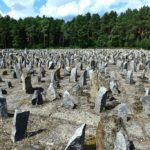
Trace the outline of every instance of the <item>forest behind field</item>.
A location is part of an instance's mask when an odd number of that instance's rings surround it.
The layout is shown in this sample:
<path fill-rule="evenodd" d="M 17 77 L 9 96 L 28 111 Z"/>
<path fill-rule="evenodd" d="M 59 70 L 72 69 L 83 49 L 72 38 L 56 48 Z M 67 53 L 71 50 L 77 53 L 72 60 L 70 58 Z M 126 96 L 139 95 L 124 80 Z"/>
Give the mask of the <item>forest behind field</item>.
<path fill-rule="evenodd" d="M 29 17 L 22 19 L 17 20 L 9 17 L 10 16 L 4 16 L 0 15 L 0 48 L 59 48 L 59 47 L 63 48 L 67 47 L 74 48 L 114 48 L 118 47 L 127 48 L 139 48 L 150 49 L 150 7 L 145 6 L 141 8 L 133 10 L 129 9 L 122 13 L 118 14 L 114 11 L 106 12 L 102 17 L 98 14 L 92 14 L 88 13 L 84 15 L 79 15 L 75 17 L 70 21 L 66 21 L 62 19 L 55 19 L 51 17 L 45 17 L 47 16 L 39 17 L 40 16 L 34 17 Z"/>

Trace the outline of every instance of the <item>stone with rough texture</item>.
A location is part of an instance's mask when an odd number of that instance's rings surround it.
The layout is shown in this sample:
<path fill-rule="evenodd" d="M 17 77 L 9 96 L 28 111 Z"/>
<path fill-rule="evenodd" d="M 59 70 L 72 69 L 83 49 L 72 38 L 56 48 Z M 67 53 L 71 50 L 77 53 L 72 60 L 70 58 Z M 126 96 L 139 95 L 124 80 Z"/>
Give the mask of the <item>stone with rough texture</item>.
<path fill-rule="evenodd" d="M 117 132 L 116 137 L 115 147 L 114 150 L 130 150 L 130 146 L 127 135 L 123 129 L 121 128 L 119 132 Z"/>
<path fill-rule="evenodd" d="M 19 110 L 15 110 L 13 121 L 13 125 L 12 130 L 11 139 L 13 142 L 13 143 L 17 141 L 21 140 L 25 137 L 28 121 L 28 120 L 30 112 L 28 111 L 22 112 Z"/>
<path fill-rule="evenodd" d="M 78 129 L 77 128 L 74 134 L 69 141 L 66 148 L 64 149 L 67 150 L 83 150 L 84 149 L 84 145 L 85 133 L 86 124 L 81 125 Z"/>
<path fill-rule="evenodd" d="M 107 93 L 107 89 L 104 87 L 100 87 L 100 89 L 99 89 L 95 103 L 95 111 L 96 113 L 100 113 L 102 111 L 106 104 Z"/>
<path fill-rule="evenodd" d="M 6 98 L 2 97 L 0 97 L 0 117 L 2 118 L 6 118 L 8 115 L 7 111 L 7 107 Z"/>
<path fill-rule="evenodd" d="M 128 114 L 127 109 L 127 107 L 125 103 L 121 103 L 123 104 L 119 104 L 118 107 L 118 116 L 124 120 L 122 121 L 127 121 Z"/>
<path fill-rule="evenodd" d="M 63 106 L 66 108 L 74 108 L 75 104 L 74 101 L 75 103 L 74 99 L 75 98 L 71 96 L 68 91 L 65 91 L 63 97 Z"/>

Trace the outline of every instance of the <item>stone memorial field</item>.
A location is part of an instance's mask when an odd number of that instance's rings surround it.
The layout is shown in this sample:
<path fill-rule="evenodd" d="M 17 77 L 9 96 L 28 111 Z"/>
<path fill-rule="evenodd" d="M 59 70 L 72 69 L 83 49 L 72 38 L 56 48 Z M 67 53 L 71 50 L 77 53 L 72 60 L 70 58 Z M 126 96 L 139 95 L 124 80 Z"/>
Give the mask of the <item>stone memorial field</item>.
<path fill-rule="evenodd" d="M 27 49 L 23 50 L 3 49 L 0 52 L 0 150 L 149 150 L 150 148 L 150 51 L 131 49 L 53 49 L 49 50 L 45 49 L 33 50 Z"/>

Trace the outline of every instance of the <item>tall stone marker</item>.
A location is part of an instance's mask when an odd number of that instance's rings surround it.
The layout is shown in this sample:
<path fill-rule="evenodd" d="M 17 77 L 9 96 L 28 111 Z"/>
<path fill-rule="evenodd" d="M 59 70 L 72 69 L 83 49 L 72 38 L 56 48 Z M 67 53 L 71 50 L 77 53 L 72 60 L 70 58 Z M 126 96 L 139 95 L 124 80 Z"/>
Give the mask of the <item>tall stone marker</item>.
<path fill-rule="evenodd" d="M 23 139 L 25 137 L 28 121 L 30 112 L 28 111 L 21 112 L 21 110 L 16 109 L 15 112 L 13 120 L 13 125 L 12 130 L 11 139 L 13 142 L 13 143 Z"/>

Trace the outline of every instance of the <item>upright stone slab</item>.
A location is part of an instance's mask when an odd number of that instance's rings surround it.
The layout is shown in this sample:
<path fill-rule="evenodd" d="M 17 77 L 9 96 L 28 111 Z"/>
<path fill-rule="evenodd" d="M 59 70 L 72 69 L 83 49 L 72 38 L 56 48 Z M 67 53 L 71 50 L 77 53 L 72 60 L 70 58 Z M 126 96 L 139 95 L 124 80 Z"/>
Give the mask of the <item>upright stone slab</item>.
<path fill-rule="evenodd" d="M 131 84 L 134 83 L 133 79 L 133 75 L 132 71 L 129 70 L 127 73 L 126 78 L 126 82 L 127 84 Z"/>
<path fill-rule="evenodd" d="M 145 96 L 150 96 L 150 89 L 146 89 L 144 97 Z"/>
<path fill-rule="evenodd" d="M 58 96 L 57 95 L 56 89 L 54 87 L 53 83 L 50 83 L 49 88 L 48 88 L 46 93 L 46 97 L 49 101 L 53 101 L 53 100 L 57 99 Z"/>
<path fill-rule="evenodd" d="M 21 112 L 21 111 L 16 109 L 14 114 L 13 121 L 13 125 L 12 130 L 11 139 L 13 142 L 13 143 L 23 139 L 25 136 L 27 128 L 28 121 L 30 112 L 28 111 Z"/>
<path fill-rule="evenodd" d="M 114 80 L 110 80 L 110 84 L 109 82 L 110 86 L 110 90 L 111 90 L 113 94 L 118 94 L 118 85 L 116 81 Z"/>
<path fill-rule="evenodd" d="M 81 75 L 79 79 L 79 83 L 80 87 L 82 87 L 87 84 L 86 81 L 87 75 L 87 71 L 85 70 L 82 75 Z"/>
<path fill-rule="evenodd" d="M 96 66 L 96 64 L 95 60 L 91 60 L 91 69 L 94 70 L 95 70 Z"/>
<path fill-rule="evenodd" d="M 17 79 L 20 81 L 21 79 L 21 77 L 19 69 L 17 65 L 14 65 L 14 70 L 16 74 Z"/>
<path fill-rule="evenodd" d="M 95 100 L 98 92 L 99 86 L 98 74 L 96 70 L 93 72 L 92 73 L 90 81 L 90 97 L 91 95 L 90 101 L 95 103 Z"/>
<path fill-rule="evenodd" d="M 66 66 L 65 68 L 64 66 L 64 76 L 70 76 L 71 71 L 70 67 Z"/>
<path fill-rule="evenodd" d="M 7 107 L 6 98 L 2 97 L 0 97 L 0 118 L 2 118 L 2 119 L 7 117 L 8 115 L 7 111 Z"/>
<path fill-rule="evenodd" d="M 115 147 L 114 150 L 130 150 L 130 145 L 127 135 L 123 129 L 121 128 L 119 132 L 117 132 L 116 137 Z"/>
<path fill-rule="evenodd" d="M 122 117 L 122 120 L 126 122 L 127 120 L 128 115 L 127 108 L 126 104 L 124 103 L 120 104 L 118 106 L 118 115 L 121 119 Z"/>
<path fill-rule="evenodd" d="M 35 90 L 32 96 L 32 105 L 39 105 L 43 104 L 43 100 L 42 95 L 39 90 Z"/>
<path fill-rule="evenodd" d="M 142 103 L 144 112 L 146 113 L 144 114 L 150 115 L 150 96 L 145 96 L 141 98 Z"/>
<path fill-rule="evenodd" d="M 133 59 L 130 63 L 130 70 L 134 72 L 136 72 L 136 64 L 134 60 Z"/>
<path fill-rule="evenodd" d="M 84 150 L 84 146 L 85 134 L 86 124 L 81 125 L 77 130 L 76 130 L 74 134 L 69 141 L 66 148 L 64 149 L 67 150 Z"/>
<path fill-rule="evenodd" d="M 71 96 L 68 91 L 65 91 L 63 95 L 63 106 L 68 109 L 68 108 L 72 108 L 72 110 L 75 106 L 75 101 L 74 97 Z"/>
<path fill-rule="evenodd" d="M 70 81 L 72 82 L 76 82 L 77 80 L 77 69 L 76 68 L 72 68 L 71 72 Z"/>
<path fill-rule="evenodd" d="M 95 103 L 95 112 L 98 114 L 102 111 L 106 104 L 107 94 L 107 89 L 104 87 L 100 87 L 100 88 L 97 95 Z"/>
<path fill-rule="evenodd" d="M 29 94 L 32 94 L 33 92 L 33 90 L 31 82 L 31 76 L 26 72 L 24 72 L 21 77 L 22 83 L 22 87 L 25 92 Z"/>
<path fill-rule="evenodd" d="M 45 74 L 46 72 L 43 66 L 42 68 L 41 66 L 40 71 L 41 73 L 41 77 L 45 77 Z"/>
<path fill-rule="evenodd" d="M 51 61 L 49 63 L 49 69 L 54 69 L 55 67 L 54 63 Z"/>

